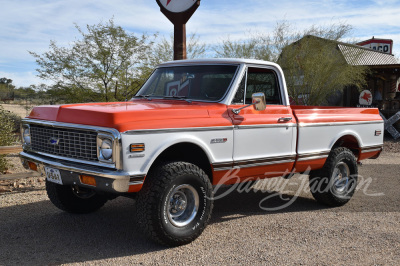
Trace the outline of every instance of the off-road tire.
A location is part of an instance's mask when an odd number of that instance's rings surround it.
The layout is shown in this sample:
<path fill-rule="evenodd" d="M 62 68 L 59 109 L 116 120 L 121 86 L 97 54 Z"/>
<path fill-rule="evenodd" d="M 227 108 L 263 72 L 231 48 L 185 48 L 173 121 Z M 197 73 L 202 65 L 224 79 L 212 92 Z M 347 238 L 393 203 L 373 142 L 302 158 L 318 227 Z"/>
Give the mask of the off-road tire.
<path fill-rule="evenodd" d="M 330 153 L 323 168 L 310 173 L 309 180 L 310 190 L 314 198 L 321 203 L 332 207 L 336 207 L 344 205 L 350 200 L 354 193 L 357 185 L 358 173 L 357 161 L 353 153 L 348 149 L 343 147 L 339 147 L 333 149 Z M 342 172 L 348 172 L 347 178 L 343 176 Z"/>
<path fill-rule="evenodd" d="M 140 226 L 149 238 L 163 245 L 172 246 L 177 246 L 187 244 L 193 241 L 201 234 L 208 224 L 213 209 L 212 186 L 208 177 L 202 169 L 195 165 L 187 162 L 177 161 L 175 162 L 165 162 L 155 167 L 150 171 L 140 192 L 138 193 L 136 205 L 136 217 Z M 187 224 L 183 224 L 177 225 L 171 216 L 171 212 L 175 211 L 173 201 L 176 193 L 180 193 L 179 188 L 186 189 L 188 194 L 197 195 L 197 202 L 198 206 L 197 211 L 192 212 L 191 219 L 187 219 Z M 190 211 L 189 206 L 189 200 L 187 200 L 187 206 L 183 212 Z"/>
<path fill-rule="evenodd" d="M 61 185 L 46 181 L 46 188 L 47 194 L 51 202 L 58 208 L 64 211 L 71 213 L 77 213 L 81 214 L 90 213 L 98 210 L 107 202 L 108 198 L 105 196 L 94 193 L 90 193 L 87 197 L 78 197 L 76 193 L 73 191 L 74 187 L 67 185 Z"/>

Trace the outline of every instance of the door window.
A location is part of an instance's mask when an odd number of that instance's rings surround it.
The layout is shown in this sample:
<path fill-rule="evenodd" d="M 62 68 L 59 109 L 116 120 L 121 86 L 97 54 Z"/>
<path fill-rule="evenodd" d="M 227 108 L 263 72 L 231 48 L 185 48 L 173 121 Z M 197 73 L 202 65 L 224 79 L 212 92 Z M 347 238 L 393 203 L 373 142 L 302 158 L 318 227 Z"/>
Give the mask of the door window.
<path fill-rule="evenodd" d="M 233 100 L 233 104 L 252 104 L 252 94 L 260 92 L 264 93 L 266 99 L 266 103 L 270 105 L 282 105 L 282 97 L 281 97 L 279 85 L 276 73 L 270 69 L 259 68 L 249 67 L 247 70 L 247 74 L 243 77 L 235 96 Z"/>

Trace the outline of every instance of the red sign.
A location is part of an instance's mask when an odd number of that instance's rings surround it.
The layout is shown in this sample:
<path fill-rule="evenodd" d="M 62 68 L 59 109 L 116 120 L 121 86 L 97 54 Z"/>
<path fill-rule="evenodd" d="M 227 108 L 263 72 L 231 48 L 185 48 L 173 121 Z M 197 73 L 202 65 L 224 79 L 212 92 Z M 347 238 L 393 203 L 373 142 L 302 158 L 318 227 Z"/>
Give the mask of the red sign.
<path fill-rule="evenodd" d="M 392 54 L 393 40 L 387 39 L 377 39 L 373 38 L 356 44 L 360 46 L 361 46 L 375 50 L 386 53 L 391 54 Z"/>
<path fill-rule="evenodd" d="M 361 92 L 359 98 L 359 104 L 362 105 L 371 105 L 372 103 L 372 94 L 369 90 L 365 90 Z"/>

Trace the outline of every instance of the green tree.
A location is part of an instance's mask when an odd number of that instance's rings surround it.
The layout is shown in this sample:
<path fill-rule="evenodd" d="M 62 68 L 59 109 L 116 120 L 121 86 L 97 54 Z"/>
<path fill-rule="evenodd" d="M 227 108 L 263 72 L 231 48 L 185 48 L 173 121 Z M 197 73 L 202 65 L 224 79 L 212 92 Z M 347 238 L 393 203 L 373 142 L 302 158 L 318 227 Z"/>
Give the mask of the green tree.
<path fill-rule="evenodd" d="M 2 78 L 0 78 L 0 84 L 12 84 L 12 80 L 4 77 Z"/>
<path fill-rule="evenodd" d="M 15 86 L 11 83 L 14 82 L 10 79 L 3 77 L 5 78 L 0 78 L 0 100 L 5 101 L 10 100 L 14 98 L 14 90 Z"/>
<path fill-rule="evenodd" d="M 173 46 L 174 38 L 172 34 L 169 39 L 162 37 L 157 37 L 142 64 L 137 68 L 135 70 L 136 79 L 132 79 L 129 87 L 125 89 L 128 93 L 126 94 L 130 97 L 133 96 L 152 72 L 156 66 L 164 62 L 173 61 Z M 205 56 L 207 49 L 207 45 L 201 42 L 199 36 L 194 33 L 190 35 L 187 41 L 187 58 L 190 59 L 200 58 Z M 121 80 L 127 79 L 124 76 Z"/>
<path fill-rule="evenodd" d="M 331 41 L 313 36 L 307 36 L 299 41 L 286 47 L 283 51 L 278 61 L 284 71 L 289 94 L 296 103 L 310 105 L 324 105 L 328 103 L 328 99 L 348 86 L 354 86 L 360 89 L 366 84 L 366 77 L 369 72 L 368 67 L 348 64 L 337 47 L 338 43 L 334 41 Z M 361 55 L 363 50 L 353 53 L 354 60 Z"/>
<path fill-rule="evenodd" d="M 14 90 L 15 98 L 17 99 L 28 100 L 36 98 L 36 92 L 32 86 L 28 86 L 30 87 L 19 87 L 19 88 Z"/>
<path fill-rule="evenodd" d="M 153 68 L 159 64 L 165 62 L 174 60 L 173 59 L 174 52 L 173 49 L 174 36 L 171 34 L 169 39 L 162 37 L 157 39 L 154 46 L 148 56 L 147 65 L 151 68 Z M 204 57 L 208 48 L 206 44 L 201 42 L 199 36 L 194 33 L 189 36 L 187 43 L 187 59 L 194 59 Z"/>
<path fill-rule="evenodd" d="M 289 45 L 306 36 L 311 35 L 331 40 L 338 41 L 342 39 L 351 33 L 352 29 L 351 25 L 339 22 L 321 26 L 313 25 L 302 31 L 296 30 L 287 20 L 277 22 L 272 32 L 273 33 L 257 33 L 249 32 L 245 33 L 244 37 L 236 40 L 231 40 L 228 36 L 226 39 L 222 39 L 220 43 L 212 47 L 218 58 L 242 58 L 263 60 L 277 62 L 282 50 Z"/>
<path fill-rule="evenodd" d="M 221 41 L 221 44 L 214 46 L 213 49 L 216 54 L 216 57 L 221 58 L 239 58 L 256 59 L 268 61 L 273 61 L 273 51 L 272 42 L 270 36 L 263 34 L 258 33 L 254 34 L 248 32 L 249 36 L 242 39 L 236 40 L 231 40 L 228 36 L 228 38 Z"/>
<path fill-rule="evenodd" d="M 75 26 L 82 38 L 75 41 L 68 47 L 59 47 L 55 41 L 51 41 L 49 51 L 39 54 L 31 51 L 30 54 L 35 57 L 38 65 L 38 77 L 56 82 L 56 87 L 70 90 L 72 99 L 79 101 L 84 100 L 100 100 L 95 96 L 100 95 L 102 100 L 108 101 L 120 98 L 120 93 L 118 90 L 118 81 L 120 77 L 129 74 L 130 78 L 137 72 L 132 69 L 139 66 L 151 47 L 151 43 L 148 36 L 144 35 L 138 37 L 133 34 L 127 32 L 121 27 L 115 25 L 112 18 L 107 22 L 94 25 L 87 25 L 86 32 L 76 25 Z"/>
<path fill-rule="evenodd" d="M 360 87 L 366 83 L 366 76 L 368 73 L 368 68 L 364 66 L 355 66 L 347 64 L 342 55 L 339 54 L 337 48 L 337 41 L 340 41 L 351 33 L 352 29 L 350 25 L 340 22 L 331 24 L 326 26 L 320 26 L 314 25 L 302 31 L 297 31 L 288 21 L 279 21 L 271 34 L 251 34 L 242 39 L 233 41 L 228 38 L 221 43 L 214 47 L 217 57 L 229 57 L 248 58 L 264 60 L 276 62 L 281 65 L 285 75 L 289 94 L 295 102 L 311 105 L 325 105 L 329 96 L 341 91 L 347 86 L 353 86 Z M 354 54 L 355 57 L 361 56 L 361 49 L 359 54 Z M 304 38 L 311 35 L 316 38 Z"/>

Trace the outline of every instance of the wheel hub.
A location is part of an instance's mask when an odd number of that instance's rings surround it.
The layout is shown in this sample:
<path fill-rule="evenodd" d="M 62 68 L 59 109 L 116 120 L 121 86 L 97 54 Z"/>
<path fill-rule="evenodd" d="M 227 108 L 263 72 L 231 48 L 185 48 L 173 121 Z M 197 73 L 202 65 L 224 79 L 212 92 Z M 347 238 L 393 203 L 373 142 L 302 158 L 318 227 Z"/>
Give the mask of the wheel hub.
<path fill-rule="evenodd" d="M 193 221 L 198 212 L 199 204 L 199 196 L 197 191 L 191 185 L 185 184 L 179 186 L 174 189 L 170 195 L 169 199 L 168 212 L 167 212 L 169 220 L 173 225 L 178 227 L 182 227 L 188 224 Z"/>
<path fill-rule="evenodd" d="M 176 213 L 181 212 L 185 210 L 187 206 L 187 200 L 185 194 L 181 192 L 177 192 L 177 193 L 171 197 L 170 207 L 171 209 L 171 213 L 176 214 Z"/>
<path fill-rule="evenodd" d="M 349 182 L 350 176 L 349 178 L 350 172 L 350 170 L 348 166 L 343 162 L 339 162 L 341 163 L 337 164 L 334 170 L 334 189 L 339 193 L 343 193 L 347 189 Z"/>

